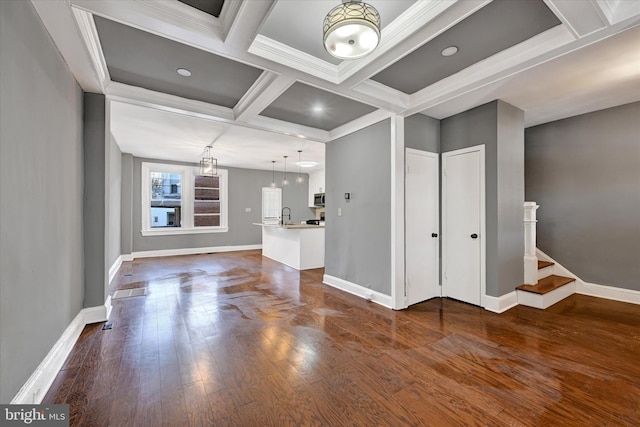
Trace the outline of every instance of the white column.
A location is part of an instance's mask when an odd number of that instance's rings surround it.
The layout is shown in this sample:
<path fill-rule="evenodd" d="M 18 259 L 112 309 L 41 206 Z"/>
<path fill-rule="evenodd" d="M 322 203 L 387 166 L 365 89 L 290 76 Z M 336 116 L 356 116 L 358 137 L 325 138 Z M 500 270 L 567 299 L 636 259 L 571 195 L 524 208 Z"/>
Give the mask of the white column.
<path fill-rule="evenodd" d="M 540 207 L 534 202 L 524 202 L 524 240 L 525 244 L 524 267 L 524 283 L 527 284 L 534 285 L 538 283 L 538 269 L 536 251 L 536 225 L 537 221 L 536 216 L 536 210 Z"/>

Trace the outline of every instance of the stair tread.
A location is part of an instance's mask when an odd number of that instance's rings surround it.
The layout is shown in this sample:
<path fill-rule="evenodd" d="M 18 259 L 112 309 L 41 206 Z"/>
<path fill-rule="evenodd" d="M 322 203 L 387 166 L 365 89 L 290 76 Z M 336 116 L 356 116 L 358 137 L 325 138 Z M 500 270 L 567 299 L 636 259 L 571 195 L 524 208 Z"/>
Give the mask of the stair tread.
<path fill-rule="evenodd" d="M 554 275 L 550 275 L 538 281 L 538 284 L 534 285 L 524 284 L 517 287 L 516 289 L 519 290 L 530 292 L 538 294 L 545 294 L 561 287 L 565 285 L 574 281 L 576 279 L 568 277 Z"/>
<path fill-rule="evenodd" d="M 554 263 L 552 262 L 546 261 L 542 261 L 538 260 L 538 269 L 542 269 L 546 267 L 548 267 L 554 265 Z"/>

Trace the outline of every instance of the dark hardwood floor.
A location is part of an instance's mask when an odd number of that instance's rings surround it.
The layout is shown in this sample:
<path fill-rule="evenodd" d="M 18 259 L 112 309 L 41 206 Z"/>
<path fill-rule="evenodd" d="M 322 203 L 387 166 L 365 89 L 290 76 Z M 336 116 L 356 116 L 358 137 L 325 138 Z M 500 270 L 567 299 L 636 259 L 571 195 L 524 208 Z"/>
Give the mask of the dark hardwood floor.
<path fill-rule="evenodd" d="M 72 426 L 419 426 L 640 426 L 640 306 L 574 295 L 544 311 L 520 306 L 500 315 L 453 300 L 433 299 L 398 313 L 321 284 L 322 270 L 300 272 L 262 257 L 259 251 L 135 260 L 124 264 L 113 283 L 115 289 L 146 287 L 147 296 L 113 300 L 112 330 L 101 330 L 102 324 L 87 325 L 43 403 L 69 403 Z"/>

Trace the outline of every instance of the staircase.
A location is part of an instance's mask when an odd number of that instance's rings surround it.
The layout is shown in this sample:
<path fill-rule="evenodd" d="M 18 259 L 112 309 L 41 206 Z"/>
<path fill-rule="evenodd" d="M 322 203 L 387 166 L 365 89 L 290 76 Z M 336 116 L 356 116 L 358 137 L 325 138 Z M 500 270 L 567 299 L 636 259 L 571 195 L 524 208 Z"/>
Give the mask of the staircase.
<path fill-rule="evenodd" d="M 555 264 L 552 262 L 538 260 L 538 284 L 522 284 L 516 288 L 517 298 L 519 304 L 541 309 L 545 309 L 576 292 L 576 283 L 574 278 L 553 274 Z"/>

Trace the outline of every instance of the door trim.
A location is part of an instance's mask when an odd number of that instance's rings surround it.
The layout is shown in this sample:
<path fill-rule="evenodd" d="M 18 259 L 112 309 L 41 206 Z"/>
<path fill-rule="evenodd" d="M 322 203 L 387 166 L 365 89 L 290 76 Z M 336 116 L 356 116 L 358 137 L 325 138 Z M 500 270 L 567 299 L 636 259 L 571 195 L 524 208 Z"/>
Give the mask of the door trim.
<path fill-rule="evenodd" d="M 407 222 L 406 217 L 407 213 L 406 206 L 407 202 L 406 191 L 406 186 L 407 174 L 406 169 L 407 165 L 406 158 L 408 153 L 421 156 L 435 159 L 439 170 L 441 166 L 440 155 L 441 154 L 407 147 L 405 150 L 405 176 L 404 174 L 405 182 L 405 219 L 404 223 L 405 227 L 405 252 L 404 267 L 405 271 L 404 292 L 404 308 L 408 307 L 408 295 L 407 272 L 407 256 L 406 258 L 407 251 L 406 244 Z M 438 278 L 437 280 L 440 287 L 439 297 L 442 297 L 442 285 L 440 275 L 441 266 L 440 261 L 440 244 L 438 246 L 438 260 L 437 264 L 438 270 L 437 274 Z M 439 206 L 438 213 L 438 233 L 441 234 L 441 206 Z M 435 177 L 437 181 L 436 185 L 440 194 L 441 189 L 440 184 L 440 173 L 437 173 Z M 440 238 L 437 239 L 440 242 Z M 439 199 L 438 202 L 440 204 Z"/>
<path fill-rule="evenodd" d="M 440 233 L 442 237 L 442 230 L 446 230 L 447 220 L 446 203 L 447 189 L 446 168 L 446 160 L 452 156 L 478 151 L 480 156 L 480 236 L 481 240 L 480 249 L 480 304 L 484 309 L 487 305 L 486 284 L 486 195 L 485 144 L 473 146 L 442 153 L 441 166 L 441 227 Z M 444 277 L 445 271 L 447 252 L 447 240 L 445 235 L 441 240 L 441 271 L 443 276 L 441 293 L 444 297 L 444 287 L 445 281 Z"/>

